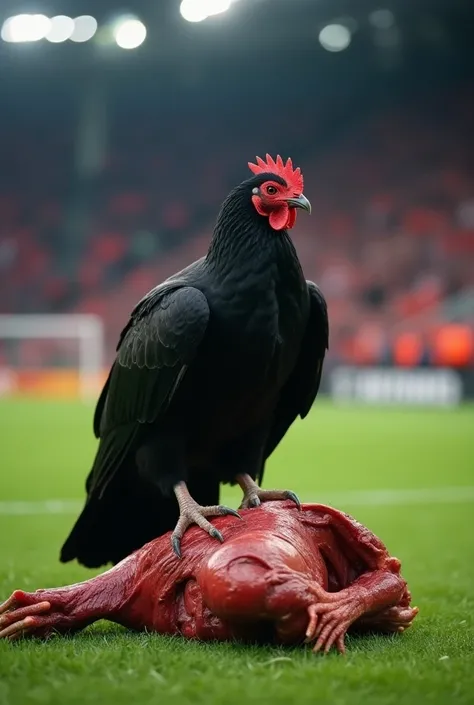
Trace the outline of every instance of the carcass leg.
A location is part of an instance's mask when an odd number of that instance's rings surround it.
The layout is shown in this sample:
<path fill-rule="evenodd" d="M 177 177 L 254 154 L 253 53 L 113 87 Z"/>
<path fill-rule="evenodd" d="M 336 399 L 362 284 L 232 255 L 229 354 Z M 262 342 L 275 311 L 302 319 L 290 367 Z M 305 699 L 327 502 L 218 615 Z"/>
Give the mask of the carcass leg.
<path fill-rule="evenodd" d="M 122 609 L 133 596 L 134 582 L 139 556 L 138 552 L 126 558 L 121 563 L 102 574 L 85 581 L 64 587 L 38 590 L 32 593 L 17 590 L 4 602 L 0 605 L 0 638 L 17 639 L 22 636 L 47 637 L 54 632 L 62 633 L 78 631 L 100 619 L 107 619 L 121 623 L 120 614 Z"/>

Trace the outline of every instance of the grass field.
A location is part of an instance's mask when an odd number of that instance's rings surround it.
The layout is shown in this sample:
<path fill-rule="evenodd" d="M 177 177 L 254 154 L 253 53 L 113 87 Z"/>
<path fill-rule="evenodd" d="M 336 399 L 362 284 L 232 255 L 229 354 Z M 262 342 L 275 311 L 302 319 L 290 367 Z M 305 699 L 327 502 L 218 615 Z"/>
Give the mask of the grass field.
<path fill-rule="evenodd" d="M 232 644 L 202 644 L 132 633 L 102 622 L 74 637 L 41 642 L 0 643 L 0 705 L 56 705 L 176 703 L 180 704 L 309 703 L 384 705 L 474 703 L 474 411 L 472 407 L 454 411 L 335 408 L 321 401 L 307 420 L 296 424 L 269 464 L 264 486 L 291 486 L 303 500 L 327 501 L 353 514 L 382 538 L 392 553 L 402 559 L 403 571 L 420 612 L 411 630 L 395 638 L 369 637 L 348 639 L 347 655 L 314 656 L 306 649 L 250 648 Z M 93 574 L 75 565 L 62 566 L 58 560 L 58 550 L 76 515 L 57 504 L 62 513 L 50 513 L 44 500 L 82 499 L 84 480 L 96 445 L 90 430 L 92 407 L 71 403 L 5 401 L 0 403 L 1 455 L 0 484 L 0 601 L 18 587 L 30 590 L 78 581 Z M 238 494 L 225 490 L 224 500 L 237 506 Z"/>

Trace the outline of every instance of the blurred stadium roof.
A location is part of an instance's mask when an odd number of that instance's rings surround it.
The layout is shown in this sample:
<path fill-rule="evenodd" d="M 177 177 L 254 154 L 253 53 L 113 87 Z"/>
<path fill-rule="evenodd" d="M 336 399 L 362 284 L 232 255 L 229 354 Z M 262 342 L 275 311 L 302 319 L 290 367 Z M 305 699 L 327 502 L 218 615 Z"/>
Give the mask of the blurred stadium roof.
<path fill-rule="evenodd" d="M 205 107 L 206 95 L 219 95 L 220 105 L 235 101 L 242 110 L 242 91 L 247 89 L 249 95 L 280 95 L 284 85 L 286 101 L 302 99 L 305 103 L 336 99 L 338 92 L 352 93 L 355 102 L 361 99 L 361 92 L 377 91 L 377 74 L 385 76 L 378 82 L 386 95 L 390 93 L 385 82 L 403 74 L 402 84 L 415 75 L 419 85 L 426 79 L 437 81 L 455 65 L 457 74 L 469 74 L 474 68 L 473 12 L 471 0 L 233 0 L 229 11 L 196 23 L 186 22 L 180 14 L 180 0 L 4 0 L 0 6 L 0 25 L 10 16 L 22 13 L 40 13 L 52 17 L 58 14 L 73 17 L 89 14 L 97 19 L 98 29 L 91 41 L 52 43 L 43 40 L 24 44 L 0 41 L 0 76 L 4 95 L 0 121 L 15 120 L 15 110 L 26 113 L 35 105 L 34 117 L 49 110 L 49 120 L 56 109 L 64 111 L 92 84 L 106 86 L 109 99 L 120 101 L 121 109 L 143 106 L 148 110 L 161 109 L 166 102 L 176 102 L 180 93 L 183 97 L 182 109 Z M 143 22 L 147 30 L 146 40 L 135 51 L 124 51 L 117 46 L 112 31 L 114 21 L 130 13 Z M 334 22 L 349 29 L 351 42 L 346 51 L 324 51 L 325 40 L 334 41 L 331 31 L 321 34 L 321 30 Z M 373 12 L 388 10 L 394 20 L 385 27 L 377 26 Z M 335 38 L 344 45 L 344 36 Z M 193 91 L 198 100 L 191 102 Z"/>
<path fill-rule="evenodd" d="M 326 24 L 339 21 L 349 23 L 355 50 L 373 45 L 377 29 L 369 19 L 372 12 L 385 8 L 394 13 L 397 31 L 403 39 L 404 45 L 433 43 L 444 47 L 462 44 L 467 48 L 472 42 L 472 28 L 464 20 L 472 16 L 472 6 L 469 0 L 378 0 L 233 0 L 229 11 L 196 23 L 187 23 L 179 13 L 180 0 L 7 0 L 1 4 L 0 15 L 1 23 L 9 16 L 24 13 L 42 13 L 50 17 L 58 14 L 74 16 L 90 14 L 99 22 L 99 29 L 93 40 L 82 45 L 66 42 L 60 45 L 40 42 L 26 48 L 0 43 L 1 60 L 13 56 L 18 67 L 25 56 L 31 69 L 31 54 L 43 64 L 47 61 L 50 69 L 64 70 L 64 62 L 90 61 L 92 45 L 106 55 L 111 22 L 124 13 L 134 13 L 147 27 L 147 39 L 137 52 L 126 52 L 129 61 L 131 53 L 140 60 L 180 62 L 199 59 L 245 55 L 267 48 L 278 47 L 280 51 L 322 49 L 317 40 L 319 33 Z M 49 59 L 61 56 L 61 64 Z M 392 38 L 386 42 L 397 42 L 392 30 Z"/>

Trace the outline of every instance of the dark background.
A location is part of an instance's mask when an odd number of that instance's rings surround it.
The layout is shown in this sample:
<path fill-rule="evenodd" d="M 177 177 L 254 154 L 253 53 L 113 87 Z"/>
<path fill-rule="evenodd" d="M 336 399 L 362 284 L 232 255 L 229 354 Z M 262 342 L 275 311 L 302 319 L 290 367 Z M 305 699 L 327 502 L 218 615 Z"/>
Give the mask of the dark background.
<path fill-rule="evenodd" d="M 305 192 L 314 206 L 311 218 L 300 217 L 293 235 L 307 276 L 320 284 L 328 300 L 331 323 L 330 364 L 472 367 L 474 306 L 474 170 L 473 129 L 474 13 L 470 2 L 444 1 L 254 0 L 239 0 L 225 13 L 195 24 L 181 18 L 178 0 L 22 2 L 1 2 L 0 19 L 23 12 L 96 16 L 100 28 L 92 40 L 81 44 L 40 42 L 16 44 L 0 42 L 0 308 L 3 313 L 95 313 L 105 321 L 108 362 L 119 331 L 135 302 L 152 286 L 205 252 L 220 203 L 231 187 L 248 176 L 247 161 L 267 152 L 293 158 L 305 174 Z M 40 341 L 2 344 L 0 334 L 0 363 L 22 368 L 72 365 L 75 353 L 70 344 Z M 124 51 L 113 43 L 110 26 L 122 13 L 134 13 L 147 27 L 146 41 L 135 50 Z M 327 52 L 317 39 L 322 27 L 335 22 L 351 29 L 351 43 L 345 51 Z M 392 12 L 392 22 L 380 28 L 373 13 L 380 9 Z"/>

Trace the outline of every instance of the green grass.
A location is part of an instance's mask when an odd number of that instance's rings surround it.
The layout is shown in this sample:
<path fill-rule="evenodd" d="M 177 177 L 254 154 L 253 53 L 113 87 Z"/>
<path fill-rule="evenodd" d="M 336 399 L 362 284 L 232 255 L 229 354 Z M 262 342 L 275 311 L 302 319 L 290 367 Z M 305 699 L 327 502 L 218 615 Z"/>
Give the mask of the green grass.
<path fill-rule="evenodd" d="M 387 705 L 474 703 L 474 550 L 472 501 L 387 505 L 351 504 L 350 494 L 341 506 L 375 531 L 402 561 L 404 573 L 420 611 L 412 629 L 397 638 L 369 637 L 349 639 L 347 656 L 315 656 L 306 649 L 249 648 L 233 644 L 202 644 L 129 632 L 102 622 L 76 636 L 41 642 L 0 643 L 0 705 L 112 703 L 116 705 L 155 703 L 226 705 L 245 703 L 309 703 Z M 269 464 L 265 485 L 290 486 L 305 500 L 330 499 L 333 494 L 358 490 L 436 488 L 474 485 L 474 410 L 468 407 L 455 411 L 336 408 L 321 401 L 307 420 L 296 424 Z M 0 501 L 82 498 L 84 480 L 96 445 L 90 429 L 93 408 L 73 403 L 5 401 L 0 403 L 1 440 Z M 75 582 L 93 574 L 75 565 L 59 565 L 58 550 L 75 517 L 64 515 L 11 516 L 0 513 L 0 600 L 17 588 L 33 589 Z M 224 500 L 237 505 L 238 494 L 225 489 Z"/>

